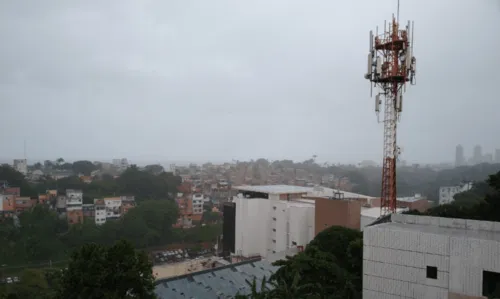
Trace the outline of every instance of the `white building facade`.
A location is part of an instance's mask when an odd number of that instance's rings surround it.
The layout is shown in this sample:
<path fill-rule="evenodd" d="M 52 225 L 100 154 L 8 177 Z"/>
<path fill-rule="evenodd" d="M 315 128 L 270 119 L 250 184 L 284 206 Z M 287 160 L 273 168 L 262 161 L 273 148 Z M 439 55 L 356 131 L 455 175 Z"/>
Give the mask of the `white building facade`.
<path fill-rule="evenodd" d="M 291 195 L 286 193 L 269 193 L 258 197 L 246 197 L 241 194 L 232 198 L 236 205 L 235 228 L 235 255 L 245 257 L 260 256 L 264 258 L 272 254 L 290 249 L 290 248 L 307 245 L 314 237 L 314 231 L 315 207 L 313 203 L 283 200 L 279 199 L 280 197 Z"/>
<path fill-rule="evenodd" d="M 469 182 L 458 186 L 454 186 L 440 187 L 439 194 L 439 204 L 448 204 L 454 201 L 454 196 L 459 193 L 467 191 L 471 189 L 473 185 L 472 182 Z"/>
<path fill-rule="evenodd" d="M 104 198 L 104 202 L 106 211 L 106 218 L 111 218 L 109 219 L 117 218 L 121 217 L 121 209 L 122 201 L 121 197 L 114 197 L 110 198 Z"/>
<path fill-rule="evenodd" d="M 27 161 L 26 159 L 17 159 L 13 160 L 13 168 L 17 171 L 21 173 L 26 176 L 28 172 L 28 168 Z"/>
<path fill-rule="evenodd" d="M 67 189 L 66 192 L 66 209 L 68 212 L 71 211 L 77 211 L 82 210 L 83 198 L 83 193 L 81 190 Z"/>
<path fill-rule="evenodd" d="M 203 214 L 203 209 L 204 199 L 203 194 L 200 193 L 196 193 L 192 195 L 192 208 L 193 214 Z"/>
<path fill-rule="evenodd" d="M 494 222 L 459 219 L 393 214 L 390 222 L 367 227 L 364 231 L 363 274 L 363 299 L 390 299 L 403 298 L 430 299 L 485 298 L 500 280 L 500 223 Z"/>

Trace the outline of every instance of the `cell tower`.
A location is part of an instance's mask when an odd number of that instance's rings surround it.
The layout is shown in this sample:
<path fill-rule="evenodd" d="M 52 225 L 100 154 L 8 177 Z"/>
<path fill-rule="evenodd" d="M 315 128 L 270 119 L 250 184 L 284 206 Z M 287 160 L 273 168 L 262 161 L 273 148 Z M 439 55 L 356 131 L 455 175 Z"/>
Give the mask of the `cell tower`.
<path fill-rule="evenodd" d="M 402 110 L 403 94 L 406 90 L 406 84 L 415 85 L 416 60 L 413 54 L 413 22 L 409 22 L 403 30 L 399 28 L 399 0 L 397 20 L 393 15 L 391 23 L 384 22 L 383 32 L 379 34 L 378 26 L 375 35 L 370 30 L 370 39 L 368 59 L 368 72 L 364 78 L 370 80 L 372 96 L 374 87 L 378 90 L 375 99 L 375 112 L 380 123 L 380 113 L 383 97 L 385 101 L 383 107 L 384 141 L 382 172 L 381 214 L 385 215 L 396 212 L 397 197 L 396 188 L 396 162 L 401 151 L 396 142 L 397 130 L 397 123 L 400 119 Z"/>

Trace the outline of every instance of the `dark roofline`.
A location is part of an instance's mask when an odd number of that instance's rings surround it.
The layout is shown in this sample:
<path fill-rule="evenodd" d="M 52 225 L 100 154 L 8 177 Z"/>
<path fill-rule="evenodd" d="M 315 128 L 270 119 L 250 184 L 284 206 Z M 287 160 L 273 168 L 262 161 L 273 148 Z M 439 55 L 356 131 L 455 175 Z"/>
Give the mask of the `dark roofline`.
<path fill-rule="evenodd" d="M 372 223 L 368 225 L 367 226 L 367 227 L 370 226 L 378 225 L 379 224 L 391 222 L 391 214 L 390 214 L 380 217 Z"/>
<path fill-rule="evenodd" d="M 156 280 L 154 284 L 156 286 L 163 283 L 171 281 L 178 280 L 203 274 L 221 270 L 252 263 L 262 261 L 261 257 L 256 257 L 258 258 L 254 258 L 240 262 L 230 264 L 214 268 L 203 270 L 193 273 L 184 274 L 184 275 L 177 276 Z"/>

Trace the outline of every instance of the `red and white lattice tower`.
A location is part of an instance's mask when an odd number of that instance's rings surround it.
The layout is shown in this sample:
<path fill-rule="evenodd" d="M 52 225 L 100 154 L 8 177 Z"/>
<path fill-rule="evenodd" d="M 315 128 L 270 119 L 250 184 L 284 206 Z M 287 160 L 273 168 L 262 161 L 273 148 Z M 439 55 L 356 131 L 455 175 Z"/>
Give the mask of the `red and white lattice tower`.
<path fill-rule="evenodd" d="M 413 54 L 413 22 L 408 22 L 405 28 L 401 29 L 397 19 L 393 16 L 392 21 L 388 25 L 385 21 L 383 32 L 378 34 L 378 27 L 375 34 L 370 30 L 370 43 L 368 59 L 368 72 L 364 77 L 371 82 L 371 88 L 375 87 L 377 91 L 375 98 L 375 109 L 378 118 L 383 105 L 384 142 L 382 170 L 381 215 L 395 213 L 397 201 L 396 178 L 396 163 L 400 149 L 396 143 L 397 126 L 402 110 L 403 94 L 406 90 L 407 83 L 415 85 L 416 60 Z"/>

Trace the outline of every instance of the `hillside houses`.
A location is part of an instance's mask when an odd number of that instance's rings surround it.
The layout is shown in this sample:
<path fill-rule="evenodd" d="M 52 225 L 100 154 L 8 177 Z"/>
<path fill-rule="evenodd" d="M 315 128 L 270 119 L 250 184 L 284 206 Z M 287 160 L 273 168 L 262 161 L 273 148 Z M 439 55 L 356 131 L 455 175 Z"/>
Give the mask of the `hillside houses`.
<path fill-rule="evenodd" d="M 46 205 L 57 213 L 61 219 L 66 219 L 70 225 L 84 222 L 86 220 L 94 221 L 98 226 L 111 220 L 118 219 L 128 212 L 128 211 L 136 206 L 135 196 L 121 196 L 98 199 L 94 199 L 94 203 L 86 204 L 83 203 L 83 190 L 67 189 L 64 195 L 58 194 L 57 190 L 47 190 L 45 194 L 41 194 L 36 198 L 24 197 L 20 196 L 20 188 L 16 187 L 10 187 L 5 183 L 0 190 L 0 218 L 7 218 L 32 209 L 35 205 Z"/>

